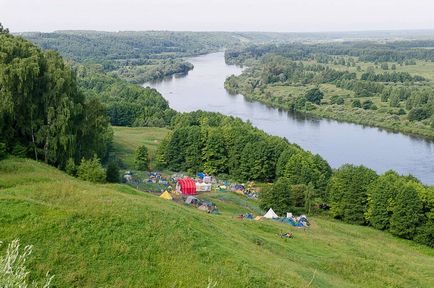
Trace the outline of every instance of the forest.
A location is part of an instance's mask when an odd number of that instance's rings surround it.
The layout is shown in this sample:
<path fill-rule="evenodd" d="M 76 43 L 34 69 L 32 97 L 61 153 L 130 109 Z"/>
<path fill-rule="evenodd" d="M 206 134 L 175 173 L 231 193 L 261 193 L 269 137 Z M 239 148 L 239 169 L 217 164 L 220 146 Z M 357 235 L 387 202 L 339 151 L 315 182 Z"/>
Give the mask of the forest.
<path fill-rule="evenodd" d="M 261 192 L 260 201 L 262 209 L 272 208 L 278 213 L 284 213 L 288 211 L 297 211 L 311 214 L 330 209 L 330 215 L 347 223 L 372 226 L 377 229 L 387 231 L 401 238 L 411 239 L 434 248 L 434 187 L 425 186 L 417 179 L 411 176 L 401 176 L 392 170 L 378 176 L 375 171 L 363 166 L 345 165 L 334 171 L 321 156 L 306 151 L 282 138 L 270 136 L 239 119 L 216 113 L 199 111 L 189 113 L 179 113 L 173 119 L 171 131 L 158 148 L 157 160 L 160 166 L 175 171 L 189 171 L 192 175 L 199 171 L 226 178 L 241 181 L 255 181 L 272 183 Z"/>
<path fill-rule="evenodd" d="M 176 113 L 158 91 L 149 87 L 145 88 L 139 86 L 122 80 L 116 77 L 108 75 L 100 71 L 81 65 L 76 65 L 78 85 L 88 99 L 95 99 L 102 103 L 106 106 L 107 114 L 110 118 L 111 124 L 115 126 L 155 127 L 164 127 L 170 124 L 172 118 Z"/>
<path fill-rule="evenodd" d="M 88 66 L 95 66 L 105 73 L 117 76 L 129 82 L 141 84 L 147 82 L 178 74 L 184 74 L 193 69 L 193 65 L 180 58 L 214 52 L 233 45 L 239 43 L 238 39 L 225 32 L 165 32 L 161 31 L 133 32 L 63 31 L 49 33 L 24 33 L 20 35 L 45 49 L 58 51 L 62 56 Z"/>
<path fill-rule="evenodd" d="M 433 41 L 399 41 L 382 44 L 362 41 L 325 44 L 305 44 L 299 43 L 279 45 L 262 45 L 250 46 L 243 49 L 228 50 L 225 54 L 226 62 L 249 66 L 239 77 L 231 76 L 225 82 L 226 89 L 232 93 L 240 93 L 248 99 L 262 102 L 268 105 L 288 110 L 355 123 L 386 128 L 392 130 L 434 138 L 434 80 L 431 72 L 434 67 L 434 56 Z"/>
<path fill-rule="evenodd" d="M 77 78 L 74 70 L 64 62 L 57 52 L 50 51 L 44 52 L 30 42 L 20 37 L 12 36 L 0 26 L 0 141 L 0 154 L 9 153 L 16 156 L 33 158 L 64 169 L 68 158 L 77 163 L 84 158 L 90 158 L 96 155 L 100 158 L 105 158 L 109 152 L 112 135 L 112 131 L 105 106 L 97 99 L 87 98 L 77 85 Z"/>

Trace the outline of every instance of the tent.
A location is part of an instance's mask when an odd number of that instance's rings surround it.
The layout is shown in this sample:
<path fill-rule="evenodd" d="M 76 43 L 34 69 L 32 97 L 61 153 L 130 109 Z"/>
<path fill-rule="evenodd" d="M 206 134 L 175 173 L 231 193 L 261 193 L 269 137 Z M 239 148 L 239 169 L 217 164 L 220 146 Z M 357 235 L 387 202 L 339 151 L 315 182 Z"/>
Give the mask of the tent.
<path fill-rule="evenodd" d="M 193 196 L 188 196 L 185 202 L 187 204 L 195 204 L 199 203 L 199 199 Z"/>
<path fill-rule="evenodd" d="M 271 207 L 268 211 L 263 217 L 270 219 L 274 218 L 278 218 L 278 215 L 274 212 L 272 208 Z"/>
<path fill-rule="evenodd" d="M 170 200 L 174 199 L 173 198 L 168 191 L 164 191 L 159 197 L 163 199 Z"/>
<path fill-rule="evenodd" d="M 196 191 L 201 192 L 207 192 L 211 191 L 212 186 L 211 184 L 201 183 L 198 182 L 194 185 L 196 185 Z"/>
<path fill-rule="evenodd" d="M 196 195 L 196 184 L 194 180 L 190 178 L 186 177 L 187 178 L 179 179 L 178 179 L 176 187 L 176 190 L 184 195 Z"/>

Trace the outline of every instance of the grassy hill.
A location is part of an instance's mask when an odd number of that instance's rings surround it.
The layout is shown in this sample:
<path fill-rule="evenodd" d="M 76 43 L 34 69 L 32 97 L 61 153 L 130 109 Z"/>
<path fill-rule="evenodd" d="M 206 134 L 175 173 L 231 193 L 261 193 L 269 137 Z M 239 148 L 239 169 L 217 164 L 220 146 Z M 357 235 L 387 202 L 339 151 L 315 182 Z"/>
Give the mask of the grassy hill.
<path fill-rule="evenodd" d="M 300 230 L 281 223 L 266 221 L 237 220 L 234 216 L 241 213 L 260 211 L 255 202 L 231 193 L 211 193 L 200 196 L 216 201 L 222 215 L 208 215 L 198 210 L 137 191 L 124 185 L 97 185 L 77 180 L 49 166 L 29 160 L 13 159 L 0 161 L 0 239 L 8 242 L 18 237 L 22 244 L 34 244 L 34 252 L 28 265 L 32 267 L 31 277 L 35 279 L 42 278 L 47 270 L 56 275 L 54 281 L 55 287 L 207 287 L 210 281 L 217 282 L 217 287 L 434 287 L 434 250 L 367 227 L 354 226 L 316 217 L 311 219 L 312 225 L 310 229 Z M 295 239 L 282 239 L 276 234 L 291 231 L 295 234 Z"/>

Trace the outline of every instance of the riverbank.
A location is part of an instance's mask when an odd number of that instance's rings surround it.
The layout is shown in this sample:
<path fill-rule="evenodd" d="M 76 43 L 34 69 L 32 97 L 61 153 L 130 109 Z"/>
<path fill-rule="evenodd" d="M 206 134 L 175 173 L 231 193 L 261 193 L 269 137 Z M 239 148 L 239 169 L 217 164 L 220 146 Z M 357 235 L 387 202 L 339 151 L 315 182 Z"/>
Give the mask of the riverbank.
<path fill-rule="evenodd" d="M 291 90 L 287 93 L 294 99 L 283 99 L 280 95 L 282 92 L 274 94 L 270 97 L 265 93 L 249 92 L 242 88 L 241 83 L 237 88 L 230 85 L 226 79 L 224 88 L 232 94 L 239 94 L 249 101 L 256 101 L 273 108 L 281 109 L 288 112 L 295 112 L 310 116 L 331 119 L 341 122 L 345 122 L 372 127 L 381 128 L 391 132 L 402 133 L 411 136 L 422 137 L 428 140 L 434 140 L 434 129 L 428 125 L 421 124 L 420 122 L 414 122 L 404 119 L 403 115 L 391 114 L 387 115 L 378 113 L 376 110 L 366 110 L 362 108 L 357 108 L 351 107 L 351 102 L 347 100 L 347 105 L 330 104 L 331 99 L 336 93 L 325 94 L 323 102 L 319 105 L 306 105 L 302 108 L 294 109 L 293 103 L 295 102 L 297 97 L 301 96 L 308 89 L 292 89 L 288 86 L 279 86 L 285 90 Z M 300 93 L 292 96 L 290 93 L 295 91 Z M 327 85 L 321 85 L 323 88 Z"/>
<path fill-rule="evenodd" d="M 426 184 L 434 185 L 434 142 L 420 137 L 413 137 L 400 133 L 391 133 L 387 130 L 314 117 L 304 117 L 294 113 L 285 112 L 280 109 L 272 108 L 257 101 L 249 101 L 241 95 L 231 95 L 224 89 L 223 84 L 226 78 L 231 75 L 240 75 L 244 69 L 234 65 L 227 65 L 224 60 L 224 55 L 220 52 L 186 59 L 196 67 L 184 77 L 176 77 L 158 82 L 151 82 L 144 85 L 158 90 L 169 103 L 170 107 L 179 112 L 189 112 L 199 110 L 222 113 L 226 115 L 240 118 L 251 123 L 256 127 L 271 135 L 285 137 L 290 143 L 295 143 L 304 149 L 320 155 L 329 162 L 333 168 L 337 168 L 347 163 L 369 167 L 380 173 L 392 169 L 403 175 L 412 174 Z M 279 86 L 273 88 L 279 91 Z"/>

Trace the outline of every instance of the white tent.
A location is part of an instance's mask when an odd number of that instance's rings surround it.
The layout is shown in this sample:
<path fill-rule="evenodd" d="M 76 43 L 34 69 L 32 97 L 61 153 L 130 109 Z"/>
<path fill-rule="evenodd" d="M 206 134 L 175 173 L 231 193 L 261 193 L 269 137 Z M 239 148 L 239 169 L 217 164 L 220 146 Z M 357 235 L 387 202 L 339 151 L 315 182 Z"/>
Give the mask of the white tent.
<path fill-rule="evenodd" d="M 278 215 L 274 212 L 272 208 L 271 207 L 268 211 L 263 217 L 270 219 L 274 218 L 278 218 Z"/>

